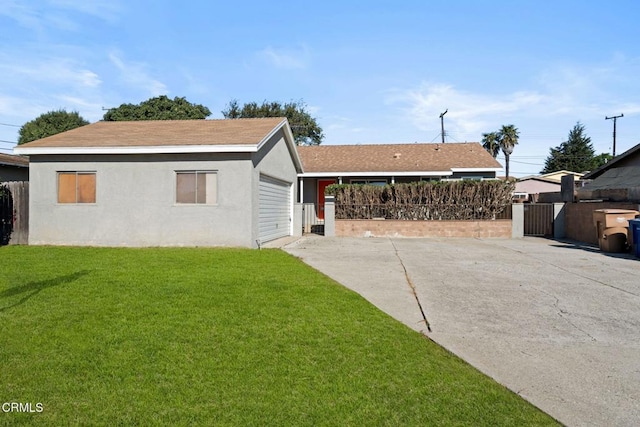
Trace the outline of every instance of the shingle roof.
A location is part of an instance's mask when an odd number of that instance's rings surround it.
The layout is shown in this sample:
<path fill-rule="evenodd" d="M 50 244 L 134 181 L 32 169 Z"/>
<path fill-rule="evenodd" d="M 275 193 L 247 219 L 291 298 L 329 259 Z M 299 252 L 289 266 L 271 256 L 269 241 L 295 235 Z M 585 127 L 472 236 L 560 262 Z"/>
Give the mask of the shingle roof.
<path fill-rule="evenodd" d="M 331 145 L 315 146 L 301 146 L 297 148 L 302 160 L 305 173 L 337 172 L 399 172 L 448 171 L 454 168 L 471 168 L 502 169 L 501 165 L 478 143 L 455 143 L 435 144 L 416 143 L 412 144 Z"/>
<path fill-rule="evenodd" d="M 584 180 L 590 179 L 594 179 L 601 175 L 611 168 L 620 167 L 620 165 L 628 159 L 640 155 L 640 144 L 638 144 L 621 154 L 615 157 L 611 160 L 593 171 L 586 173 L 583 177 Z"/>
<path fill-rule="evenodd" d="M 20 167 L 29 167 L 29 159 L 26 157 L 13 155 L 5 154 L 0 153 L 0 165 L 6 165 Z"/>
<path fill-rule="evenodd" d="M 51 147 L 138 147 L 161 146 L 202 145 L 257 145 L 277 126 L 287 119 L 281 118 L 259 118 L 257 119 L 193 120 L 131 121 L 98 122 L 28 143 L 21 146 L 22 148 Z"/>

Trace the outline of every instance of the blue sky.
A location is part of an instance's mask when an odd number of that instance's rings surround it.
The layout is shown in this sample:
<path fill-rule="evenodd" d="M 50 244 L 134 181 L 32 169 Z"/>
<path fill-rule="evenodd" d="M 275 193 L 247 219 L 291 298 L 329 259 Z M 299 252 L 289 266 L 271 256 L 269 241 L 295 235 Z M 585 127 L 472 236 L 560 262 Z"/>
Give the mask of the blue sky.
<path fill-rule="evenodd" d="M 259 2 L 95 0 L 0 0 L 0 152 L 11 152 L 19 126 L 45 112 L 61 108 L 78 112 L 92 123 L 102 118 L 104 108 L 142 101 L 161 94 L 185 97 L 190 101 L 208 106 L 216 119 L 232 98 L 244 102 L 303 100 L 324 130 L 326 144 L 440 142 L 440 113 L 448 109 L 445 119 L 446 142 L 481 141 L 482 133 L 497 130 L 502 124 L 514 124 L 520 131 L 520 143 L 512 154 L 511 171 L 516 177 L 540 172 L 550 148 L 561 144 L 577 121 L 583 122 L 597 152 L 612 152 L 612 123 L 604 117 L 624 113 L 617 126 L 617 154 L 640 144 L 640 4 L 634 1 L 453 1 L 291 1 Z"/>

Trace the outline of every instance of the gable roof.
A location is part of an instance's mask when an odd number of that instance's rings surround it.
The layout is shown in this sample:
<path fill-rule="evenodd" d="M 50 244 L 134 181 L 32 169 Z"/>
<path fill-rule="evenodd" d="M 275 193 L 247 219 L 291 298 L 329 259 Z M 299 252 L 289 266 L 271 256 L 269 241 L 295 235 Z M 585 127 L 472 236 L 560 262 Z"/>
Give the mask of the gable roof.
<path fill-rule="evenodd" d="M 556 171 L 539 175 L 542 177 L 560 183 L 561 181 L 562 176 L 571 175 L 572 175 L 578 180 L 585 175 L 584 174 L 584 173 L 569 171 L 570 170 L 558 170 L 560 171 Z"/>
<path fill-rule="evenodd" d="M 543 175 L 528 175 L 530 176 L 526 176 L 518 178 L 517 177 L 517 182 L 534 181 L 546 182 L 547 183 L 560 185 L 561 183 L 560 181 L 555 179 L 549 178 Z"/>
<path fill-rule="evenodd" d="M 455 143 L 435 144 L 415 143 L 413 144 L 386 144 L 299 146 L 298 150 L 303 163 L 304 171 L 304 176 L 343 175 L 365 174 L 370 175 L 448 175 L 454 172 L 497 171 L 503 168 L 479 143 Z"/>
<path fill-rule="evenodd" d="M 0 165 L 6 166 L 21 167 L 25 167 L 25 168 L 29 166 L 29 159 L 25 157 L 7 154 L 0 153 Z"/>
<path fill-rule="evenodd" d="M 146 154 L 169 153 L 199 153 L 244 152 L 249 153 L 258 152 L 269 139 L 278 131 L 283 130 L 288 148 L 297 169 L 301 170 L 302 164 L 296 150 L 292 133 L 286 117 L 268 118 L 200 120 L 117 121 L 109 122 L 101 121 L 24 144 L 14 148 L 14 153 L 27 155 L 70 154 Z"/>
<path fill-rule="evenodd" d="M 190 146 L 232 146 L 239 151 L 246 151 L 242 148 L 254 147 L 260 144 L 288 122 L 285 118 L 261 118 L 257 119 L 186 120 L 128 121 L 98 122 L 28 143 L 15 148 L 14 152 L 20 153 L 39 154 L 71 154 L 75 151 L 85 152 L 92 148 L 96 151 L 119 151 L 116 149 L 151 147 L 175 147 L 176 152 Z"/>
<path fill-rule="evenodd" d="M 625 152 L 615 157 L 611 160 L 598 168 L 584 175 L 582 179 L 594 179 L 601 175 L 608 170 L 615 166 L 620 162 L 631 157 L 640 154 L 640 143 Z"/>
<path fill-rule="evenodd" d="M 530 180 L 534 180 L 538 181 L 551 183 L 560 185 L 562 176 L 571 175 L 575 177 L 576 181 L 580 180 L 584 174 L 565 170 L 561 170 L 550 173 L 539 175 L 531 175 L 522 177 L 517 179 L 518 183 L 519 182 Z"/>

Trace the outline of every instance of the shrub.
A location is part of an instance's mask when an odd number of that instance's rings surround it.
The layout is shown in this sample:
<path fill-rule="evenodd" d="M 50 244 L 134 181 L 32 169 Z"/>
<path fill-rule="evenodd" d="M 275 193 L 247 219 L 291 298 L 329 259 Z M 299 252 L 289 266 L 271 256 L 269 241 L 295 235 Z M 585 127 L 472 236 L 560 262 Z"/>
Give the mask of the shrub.
<path fill-rule="evenodd" d="M 340 184 L 327 187 L 326 194 L 335 195 L 336 219 L 361 219 L 379 217 L 390 219 L 419 220 L 463 219 L 494 219 L 510 204 L 515 183 L 492 179 L 491 181 L 450 181 L 403 183 L 384 186 Z"/>

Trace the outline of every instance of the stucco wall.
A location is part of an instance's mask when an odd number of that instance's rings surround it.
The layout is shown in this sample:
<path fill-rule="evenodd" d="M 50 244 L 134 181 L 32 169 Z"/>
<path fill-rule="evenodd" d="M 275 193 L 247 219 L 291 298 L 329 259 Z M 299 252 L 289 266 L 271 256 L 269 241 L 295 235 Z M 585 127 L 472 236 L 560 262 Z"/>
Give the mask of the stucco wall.
<path fill-rule="evenodd" d="M 463 237 L 486 238 L 512 238 L 512 220 L 478 221 L 414 221 L 392 220 L 335 220 L 335 235 L 343 237 Z"/>
<path fill-rule="evenodd" d="M 639 210 L 640 207 L 636 204 L 608 202 L 587 202 L 585 203 L 567 203 L 565 206 L 565 232 L 566 238 L 592 244 L 598 244 L 598 240 L 596 228 L 593 222 L 593 212 L 598 209 L 620 209 Z"/>
<path fill-rule="evenodd" d="M 536 180 L 525 180 L 516 182 L 515 192 L 525 192 L 530 194 L 534 194 L 546 192 L 559 192 L 561 189 L 561 184 L 550 183 Z"/>
<path fill-rule="evenodd" d="M 41 156 L 31 156 L 30 221 L 29 243 L 37 244 L 115 246 L 209 246 L 213 245 L 252 246 L 251 208 L 252 198 L 252 162 L 249 154 L 195 154 L 189 155 Z M 218 197 L 216 205 L 179 205 L 175 203 L 175 170 L 217 170 Z M 57 204 L 57 171 L 96 171 L 96 204 Z"/>
<path fill-rule="evenodd" d="M 259 152 L 254 154 L 252 160 L 254 166 L 252 177 L 252 194 L 251 201 L 253 208 L 251 213 L 252 217 L 252 248 L 257 246 L 256 240 L 259 238 L 259 187 L 260 175 L 263 174 L 291 184 L 290 193 L 290 228 L 289 233 L 293 235 L 293 211 L 298 191 L 298 186 L 297 171 L 292 159 L 292 154 L 289 150 L 282 130 L 280 130 L 263 147 Z"/>

